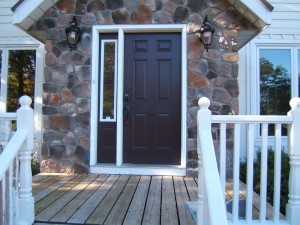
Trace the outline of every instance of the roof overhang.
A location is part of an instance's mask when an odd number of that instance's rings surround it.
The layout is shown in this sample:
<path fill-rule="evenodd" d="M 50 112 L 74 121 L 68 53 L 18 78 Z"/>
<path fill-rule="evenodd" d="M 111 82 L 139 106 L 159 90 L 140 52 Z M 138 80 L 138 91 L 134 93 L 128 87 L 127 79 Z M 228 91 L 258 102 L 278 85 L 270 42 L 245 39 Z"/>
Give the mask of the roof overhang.
<path fill-rule="evenodd" d="M 268 26 L 271 22 L 271 13 L 274 7 L 265 0 L 228 0 L 236 10 L 247 18 L 248 21 L 254 25 L 257 29 L 250 30 L 246 29 L 238 31 L 238 38 L 239 48 L 247 43 Z M 49 8 L 56 4 L 60 0 L 20 0 L 12 9 L 14 13 L 13 19 L 13 23 L 20 28 L 28 32 L 29 28 L 41 18 Z M 42 36 L 39 37 L 38 31 L 33 32 L 29 33 L 39 40 L 44 41 Z"/>

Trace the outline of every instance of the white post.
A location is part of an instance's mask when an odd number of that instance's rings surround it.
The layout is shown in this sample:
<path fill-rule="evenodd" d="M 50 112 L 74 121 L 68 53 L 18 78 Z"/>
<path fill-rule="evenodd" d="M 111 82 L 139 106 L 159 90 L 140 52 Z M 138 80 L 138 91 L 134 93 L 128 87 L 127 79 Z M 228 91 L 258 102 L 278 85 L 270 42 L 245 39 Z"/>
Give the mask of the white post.
<path fill-rule="evenodd" d="M 30 97 L 26 96 L 22 96 L 19 101 L 21 106 L 17 111 L 17 129 L 24 129 L 28 130 L 28 134 L 27 138 L 20 151 L 20 157 L 19 155 L 20 164 L 19 168 L 20 172 L 19 179 L 20 179 L 19 200 L 19 224 L 25 225 L 29 225 L 33 224 L 34 220 L 34 200 L 32 194 L 32 187 L 31 158 L 31 154 L 34 146 L 33 139 L 33 129 L 34 125 L 33 120 L 33 111 L 30 105 L 32 101 Z"/>
<path fill-rule="evenodd" d="M 200 108 L 198 111 L 197 118 L 197 151 L 199 163 L 198 176 L 198 204 L 197 221 L 197 225 L 205 225 L 209 223 L 209 216 L 205 209 L 204 204 L 208 204 L 207 203 L 204 198 L 205 198 L 205 188 L 204 181 L 205 183 L 203 168 L 202 156 L 200 146 L 200 140 L 199 136 L 200 130 L 207 130 L 211 131 L 211 112 L 208 108 L 210 104 L 210 100 L 205 97 L 203 97 L 199 99 L 198 104 Z"/>
<path fill-rule="evenodd" d="M 299 136 L 300 132 L 300 98 L 294 97 L 296 98 L 291 99 L 290 103 L 291 109 L 287 114 L 293 117 L 293 122 L 290 128 L 289 133 L 289 149 L 290 165 L 289 188 L 289 200 L 286 209 L 286 217 L 290 225 L 298 225 L 300 220 L 300 162 L 300 140 Z"/>

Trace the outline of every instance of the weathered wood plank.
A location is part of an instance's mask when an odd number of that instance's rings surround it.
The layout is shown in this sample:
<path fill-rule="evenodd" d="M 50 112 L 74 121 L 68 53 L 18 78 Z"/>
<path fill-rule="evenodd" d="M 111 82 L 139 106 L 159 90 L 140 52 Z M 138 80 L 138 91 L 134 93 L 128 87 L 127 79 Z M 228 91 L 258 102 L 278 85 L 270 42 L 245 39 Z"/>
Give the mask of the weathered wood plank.
<path fill-rule="evenodd" d="M 34 195 L 41 191 L 45 189 L 49 186 L 61 179 L 62 179 L 63 176 L 59 175 L 57 176 L 50 176 L 44 180 L 43 179 L 40 183 L 39 181 L 39 185 L 35 186 L 32 186 L 32 194 Z"/>
<path fill-rule="evenodd" d="M 198 199 L 198 187 L 196 182 L 194 178 L 190 177 L 185 177 L 184 179 L 189 196 L 191 201 L 197 201 Z"/>
<path fill-rule="evenodd" d="M 135 191 L 140 178 L 139 176 L 131 176 L 129 180 L 119 198 L 105 221 L 104 224 L 111 225 L 111 224 L 118 225 L 122 225 L 122 223 L 125 217 Z"/>
<path fill-rule="evenodd" d="M 187 207 L 185 203 L 186 201 L 190 201 L 184 182 L 182 177 L 174 177 L 174 182 L 176 198 L 178 211 L 178 215 L 180 222 L 180 224 L 191 225 L 195 225 L 195 221 L 193 220 L 192 216 Z"/>
<path fill-rule="evenodd" d="M 129 208 L 126 216 L 124 220 L 123 225 L 140 225 L 142 221 L 143 217 L 144 209 L 147 197 L 150 184 L 151 178 L 150 176 L 142 176 L 139 183 Z"/>
<path fill-rule="evenodd" d="M 67 222 L 70 223 L 77 223 L 81 224 L 85 223 L 85 222 L 92 213 L 97 206 L 99 204 L 109 191 L 113 185 L 117 180 L 119 177 L 119 175 L 112 175 L 108 177 L 108 178 L 96 191 L 77 211 Z"/>
<path fill-rule="evenodd" d="M 96 208 L 86 222 L 88 224 L 103 224 L 115 203 L 127 182 L 130 176 L 126 175 L 122 175 L 113 186 L 102 201 Z"/>
<path fill-rule="evenodd" d="M 50 205 L 44 210 L 40 213 L 36 215 L 36 219 L 42 221 L 48 221 L 57 213 L 67 204 L 74 198 L 95 179 L 96 179 L 97 175 L 93 174 L 91 174 L 77 184 L 69 190 L 62 196 L 58 200 L 54 202 Z"/>
<path fill-rule="evenodd" d="M 70 202 L 58 212 L 55 216 L 50 219 L 51 222 L 67 222 L 68 219 L 85 203 L 95 192 L 103 183 L 108 177 L 109 175 L 102 174 L 104 175 L 100 175 L 89 185 L 78 195 Z"/>
<path fill-rule="evenodd" d="M 38 214 L 55 201 L 65 194 L 65 192 L 69 190 L 73 187 L 88 175 L 79 175 L 74 178 L 58 189 L 49 195 L 45 198 L 35 204 L 35 211 L 36 215 Z"/>
<path fill-rule="evenodd" d="M 65 176 L 61 179 L 54 183 L 50 185 L 46 188 L 40 191 L 36 194 L 34 195 L 34 199 L 35 203 L 41 200 L 59 188 L 65 184 L 76 176 L 75 174 Z"/>
<path fill-rule="evenodd" d="M 146 206 L 142 223 L 144 225 L 156 225 L 160 224 L 160 216 L 161 196 L 161 190 L 162 180 L 162 176 L 153 176 L 151 180 L 150 188 L 149 190 L 147 202 L 146 201 Z"/>
<path fill-rule="evenodd" d="M 161 224 L 168 225 L 175 225 L 179 224 L 178 221 L 176 203 L 175 195 L 174 190 L 173 180 L 171 176 L 165 176 L 163 177 L 162 186 L 162 196 L 161 215 Z"/>

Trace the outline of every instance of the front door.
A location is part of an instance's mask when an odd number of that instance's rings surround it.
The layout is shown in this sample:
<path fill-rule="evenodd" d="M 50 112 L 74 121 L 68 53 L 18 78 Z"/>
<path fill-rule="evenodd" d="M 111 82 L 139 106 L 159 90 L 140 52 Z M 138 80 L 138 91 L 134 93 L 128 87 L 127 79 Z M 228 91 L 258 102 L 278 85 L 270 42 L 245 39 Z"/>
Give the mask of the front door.
<path fill-rule="evenodd" d="M 164 164 L 181 165 L 181 33 L 146 33 L 144 34 L 125 34 L 124 59 L 124 96 L 123 120 L 124 124 L 123 131 L 123 163 L 151 164 Z"/>

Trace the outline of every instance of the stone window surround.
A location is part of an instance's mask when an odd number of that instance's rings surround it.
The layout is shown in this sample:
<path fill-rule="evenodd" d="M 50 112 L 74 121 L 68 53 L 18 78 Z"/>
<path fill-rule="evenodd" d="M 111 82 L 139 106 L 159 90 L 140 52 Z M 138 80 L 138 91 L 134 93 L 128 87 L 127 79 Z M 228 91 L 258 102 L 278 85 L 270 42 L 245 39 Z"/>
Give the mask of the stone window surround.
<path fill-rule="evenodd" d="M 187 33 L 185 24 L 150 24 L 146 25 L 99 25 L 93 26 L 92 51 L 92 76 L 91 97 L 91 126 L 90 149 L 90 172 L 93 173 L 107 172 L 112 173 L 121 173 L 153 175 L 160 174 L 186 175 L 187 147 L 187 95 Z M 181 166 L 152 166 L 154 165 L 144 166 L 124 165 L 122 156 L 123 136 L 123 111 L 123 71 L 124 65 L 123 61 L 124 49 L 124 33 L 140 33 L 177 32 L 181 32 L 182 36 L 182 83 L 181 112 L 182 116 L 181 121 Z M 117 107 L 117 155 L 116 164 L 107 165 L 97 164 L 97 127 L 98 121 L 95 119 L 98 118 L 98 88 L 99 82 L 98 77 L 99 71 L 99 62 L 98 58 L 99 54 L 99 33 L 109 33 L 111 32 L 118 33 L 118 60 Z"/>

